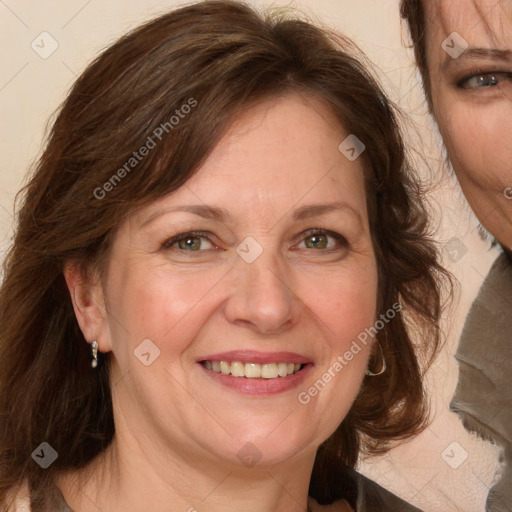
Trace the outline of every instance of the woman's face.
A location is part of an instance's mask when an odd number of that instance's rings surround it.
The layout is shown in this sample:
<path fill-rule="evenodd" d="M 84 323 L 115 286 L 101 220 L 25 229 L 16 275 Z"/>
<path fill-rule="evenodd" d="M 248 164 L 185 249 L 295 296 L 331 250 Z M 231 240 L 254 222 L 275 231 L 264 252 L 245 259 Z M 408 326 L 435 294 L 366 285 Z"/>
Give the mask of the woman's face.
<path fill-rule="evenodd" d="M 434 113 L 451 161 L 466 198 L 483 225 L 502 243 L 512 250 L 512 7 L 512 2 L 508 0 L 424 0 L 427 23 L 426 47 Z"/>
<path fill-rule="evenodd" d="M 371 348 L 369 344 L 352 349 L 353 358 L 339 371 L 339 362 L 359 334 L 374 323 L 376 315 L 377 275 L 376 263 L 370 235 L 361 157 L 351 162 L 337 149 L 347 134 L 321 101 L 292 94 L 260 104 L 241 115 L 196 174 L 180 189 L 137 211 L 121 225 L 113 244 L 103 290 L 108 323 L 98 336 L 101 351 L 111 351 L 113 398 L 117 437 L 134 438 L 149 451 L 158 445 L 160 453 L 176 452 L 182 456 L 243 464 L 280 462 L 302 451 L 310 453 L 335 430 L 348 411 L 360 387 Z M 316 393 L 307 391 L 320 379 L 325 385 Z"/>

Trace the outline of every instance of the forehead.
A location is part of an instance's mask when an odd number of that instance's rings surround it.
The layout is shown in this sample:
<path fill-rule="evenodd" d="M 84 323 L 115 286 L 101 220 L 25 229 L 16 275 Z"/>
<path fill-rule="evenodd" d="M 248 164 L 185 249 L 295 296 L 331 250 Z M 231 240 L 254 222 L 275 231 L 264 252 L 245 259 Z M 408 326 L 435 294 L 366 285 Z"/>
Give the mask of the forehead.
<path fill-rule="evenodd" d="M 423 0 L 425 12 L 426 52 L 428 68 L 434 74 L 452 69 L 490 62 L 505 64 L 512 63 L 512 0 Z"/>
<path fill-rule="evenodd" d="M 314 95 L 290 93 L 260 102 L 238 116 L 202 166 L 190 179 L 187 186 L 210 196 L 216 194 L 220 197 L 225 196 L 227 189 L 232 187 L 237 198 L 244 197 L 244 201 L 255 195 L 261 196 L 255 183 L 259 180 L 265 189 L 264 197 L 287 197 L 295 192 L 299 198 L 308 190 L 308 197 L 323 190 L 323 194 L 338 194 L 341 188 L 331 187 L 326 191 L 322 188 L 333 181 L 359 187 L 364 191 L 364 176 L 361 158 L 351 162 L 342 153 L 339 148 L 340 143 L 347 138 L 348 132 L 327 103 Z"/>
<path fill-rule="evenodd" d="M 423 0 L 426 18 L 426 33 L 428 39 L 446 38 L 450 34 L 455 31 L 467 41 L 469 45 L 481 45 L 508 48 L 512 45 L 512 0 Z"/>

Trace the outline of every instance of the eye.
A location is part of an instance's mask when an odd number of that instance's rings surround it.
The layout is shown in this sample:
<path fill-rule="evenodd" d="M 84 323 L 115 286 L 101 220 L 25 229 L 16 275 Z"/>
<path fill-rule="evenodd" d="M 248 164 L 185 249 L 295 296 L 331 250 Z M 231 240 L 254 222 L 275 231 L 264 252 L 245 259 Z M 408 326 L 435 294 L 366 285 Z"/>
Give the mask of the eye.
<path fill-rule="evenodd" d="M 175 236 L 163 243 L 163 248 L 167 249 L 171 249 L 189 252 L 194 252 L 213 249 L 217 248 L 208 238 L 205 233 L 194 233 L 190 232 L 188 233 L 183 233 Z"/>
<path fill-rule="evenodd" d="M 306 233 L 306 235 L 298 245 L 297 247 L 302 249 L 327 250 L 334 249 L 347 246 L 348 244 L 344 237 L 337 233 L 321 230 L 313 230 Z"/>
<path fill-rule="evenodd" d="M 486 73 L 475 74 L 471 76 L 460 81 L 458 85 L 462 88 L 467 89 L 474 89 L 495 87 L 504 81 L 510 81 L 512 77 L 512 73 L 502 72 L 490 72 Z"/>

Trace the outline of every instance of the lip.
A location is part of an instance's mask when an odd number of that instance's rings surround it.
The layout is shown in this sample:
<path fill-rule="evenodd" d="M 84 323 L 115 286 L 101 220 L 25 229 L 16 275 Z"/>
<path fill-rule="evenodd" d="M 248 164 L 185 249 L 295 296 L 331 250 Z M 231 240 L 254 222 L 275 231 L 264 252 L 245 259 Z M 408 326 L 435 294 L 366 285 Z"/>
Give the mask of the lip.
<path fill-rule="evenodd" d="M 208 360 L 213 361 L 224 361 L 233 362 L 238 361 L 244 363 L 253 363 L 264 364 L 280 362 L 297 363 L 306 365 L 312 363 L 311 359 L 296 353 L 290 352 L 265 352 L 249 350 L 238 350 L 220 353 L 212 355 L 208 355 L 197 359 L 197 363 Z"/>
<path fill-rule="evenodd" d="M 283 377 L 279 377 L 272 379 L 256 378 L 258 379 L 251 379 L 243 377 L 235 377 L 209 370 L 198 361 L 198 365 L 205 373 L 205 375 L 214 381 L 236 392 L 247 395 L 256 396 L 270 396 L 292 390 L 301 384 L 314 366 L 312 363 L 301 363 L 305 366 L 297 373 Z M 240 352 L 219 354 L 224 357 L 228 354 L 240 354 Z M 276 358 L 276 354 L 281 355 L 290 353 L 273 353 L 272 357 Z M 262 354 L 266 359 L 262 364 L 269 361 L 267 354 Z M 277 360 L 272 358 L 271 363 Z M 256 362 L 252 358 L 251 362 Z M 231 360 L 227 358 L 223 360 Z M 233 359 L 239 361 L 241 359 Z M 203 361 L 209 358 L 204 358 Z M 216 358 L 215 360 L 222 360 Z M 218 353 L 215 357 L 219 356 Z"/>

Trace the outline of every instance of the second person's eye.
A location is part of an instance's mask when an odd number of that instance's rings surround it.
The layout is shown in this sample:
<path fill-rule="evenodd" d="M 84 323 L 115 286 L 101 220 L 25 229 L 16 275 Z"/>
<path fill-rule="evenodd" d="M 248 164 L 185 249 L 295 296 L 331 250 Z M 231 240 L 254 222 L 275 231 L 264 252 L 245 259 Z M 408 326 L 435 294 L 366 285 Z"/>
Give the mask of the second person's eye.
<path fill-rule="evenodd" d="M 463 79 L 459 83 L 459 87 L 466 89 L 474 89 L 494 87 L 505 81 L 510 81 L 512 77 L 512 73 L 502 72 L 490 72 L 488 73 L 484 73 L 476 74 L 468 78 Z"/>

